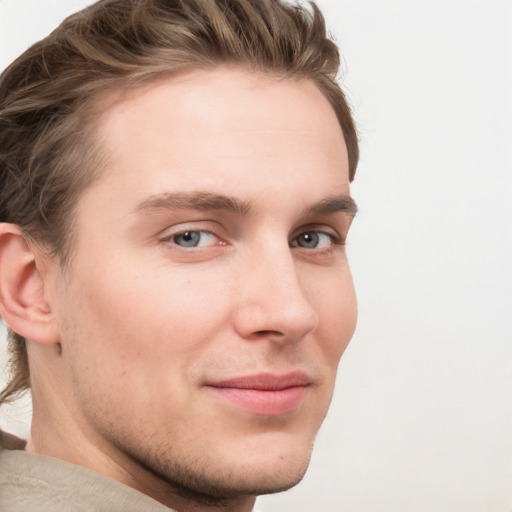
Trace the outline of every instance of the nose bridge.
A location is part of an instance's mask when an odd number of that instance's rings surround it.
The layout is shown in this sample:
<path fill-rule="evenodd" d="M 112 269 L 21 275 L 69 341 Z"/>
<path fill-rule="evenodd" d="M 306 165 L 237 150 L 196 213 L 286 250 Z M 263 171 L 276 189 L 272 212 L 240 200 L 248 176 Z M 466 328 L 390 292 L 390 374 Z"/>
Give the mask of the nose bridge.
<path fill-rule="evenodd" d="M 291 340 L 299 339 L 315 328 L 318 322 L 318 316 L 303 287 L 294 257 L 285 237 L 271 237 L 267 236 L 263 242 L 257 245 L 256 249 L 247 255 L 246 280 L 238 311 L 238 327 L 240 332 L 247 336 L 264 333 L 276 335 L 281 339 Z"/>

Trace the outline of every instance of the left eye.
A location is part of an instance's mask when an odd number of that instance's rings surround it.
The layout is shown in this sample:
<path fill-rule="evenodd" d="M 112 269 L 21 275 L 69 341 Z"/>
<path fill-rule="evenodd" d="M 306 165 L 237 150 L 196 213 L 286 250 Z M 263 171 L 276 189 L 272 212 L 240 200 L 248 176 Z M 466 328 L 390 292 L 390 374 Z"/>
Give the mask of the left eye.
<path fill-rule="evenodd" d="M 291 245 L 293 247 L 299 247 L 309 249 L 320 249 L 330 247 L 334 242 L 334 237 L 322 232 L 314 231 L 310 231 L 302 233 L 292 240 Z"/>
<path fill-rule="evenodd" d="M 177 234 L 172 237 L 172 241 L 177 245 L 184 248 L 193 248 L 197 247 L 210 246 L 215 244 L 217 239 L 214 234 L 208 231 L 195 231 L 192 230 Z"/>

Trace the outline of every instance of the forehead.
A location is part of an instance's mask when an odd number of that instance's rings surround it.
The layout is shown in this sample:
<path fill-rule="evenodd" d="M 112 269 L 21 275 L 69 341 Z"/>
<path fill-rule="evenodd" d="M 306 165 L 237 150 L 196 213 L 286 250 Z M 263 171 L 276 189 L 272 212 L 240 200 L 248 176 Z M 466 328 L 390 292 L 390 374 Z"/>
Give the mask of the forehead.
<path fill-rule="evenodd" d="M 239 69 L 222 68 L 211 71 L 192 71 L 163 79 L 125 94 L 101 115 L 98 125 L 100 142 L 109 160 L 100 183 L 105 188 L 127 191 L 130 187 L 139 197 L 165 191 L 207 189 L 223 193 L 227 187 L 236 194 L 245 195 L 286 187 L 298 191 L 300 182 L 305 183 L 311 194 L 322 195 L 325 187 L 339 186 L 339 192 L 348 192 L 348 159 L 343 135 L 334 111 L 328 101 L 312 81 L 285 79 Z"/>

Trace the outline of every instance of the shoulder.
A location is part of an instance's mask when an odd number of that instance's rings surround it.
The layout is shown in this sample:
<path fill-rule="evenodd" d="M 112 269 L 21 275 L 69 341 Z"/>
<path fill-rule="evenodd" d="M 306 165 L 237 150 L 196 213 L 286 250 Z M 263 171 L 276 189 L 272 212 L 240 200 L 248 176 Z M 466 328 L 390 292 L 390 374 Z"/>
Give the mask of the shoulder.
<path fill-rule="evenodd" d="M 110 478 L 80 466 L 58 459 L 24 451 L 25 442 L 11 435 L 2 432 L 0 454 L 0 512 L 7 512 L 90 512 L 97 512 L 107 510 L 111 512 L 138 512 L 142 511 L 161 512 L 172 512 L 172 510 L 136 490 Z"/>

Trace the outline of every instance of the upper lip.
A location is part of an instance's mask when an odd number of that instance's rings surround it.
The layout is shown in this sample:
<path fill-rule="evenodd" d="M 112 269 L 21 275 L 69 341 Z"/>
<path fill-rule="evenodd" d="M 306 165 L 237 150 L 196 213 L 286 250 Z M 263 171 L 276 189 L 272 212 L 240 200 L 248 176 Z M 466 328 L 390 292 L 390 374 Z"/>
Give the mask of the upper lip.
<path fill-rule="evenodd" d="M 224 380 L 208 382 L 206 386 L 222 388 L 249 389 L 267 391 L 277 391 L 298 386 L 307 386 L 311 384 L 312 380 L 306 373 L 299 371 L 283 374 L 263 373 L 245 376 L 236 377 Z"/>

